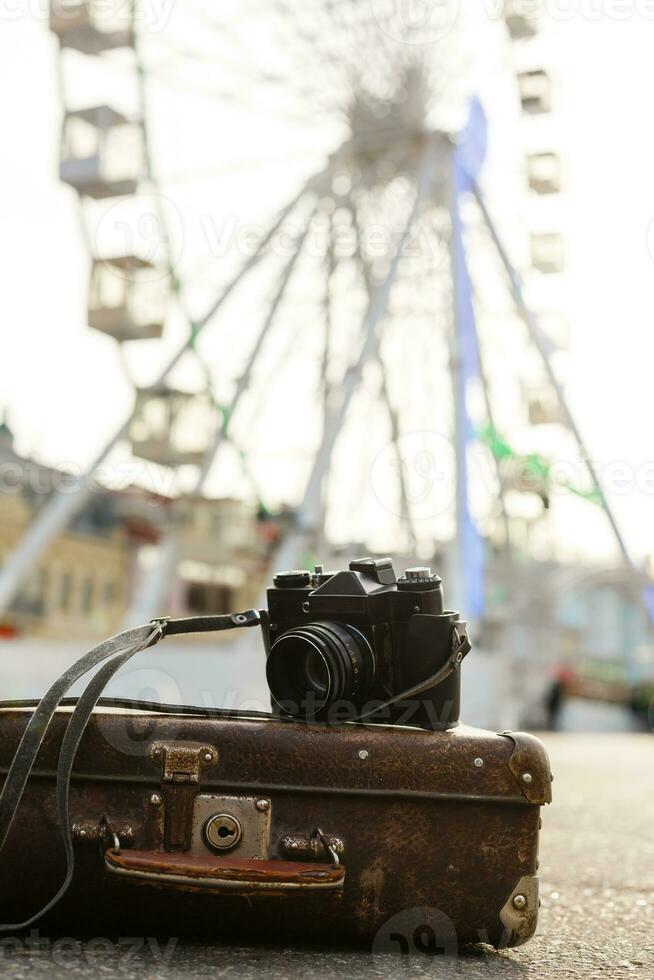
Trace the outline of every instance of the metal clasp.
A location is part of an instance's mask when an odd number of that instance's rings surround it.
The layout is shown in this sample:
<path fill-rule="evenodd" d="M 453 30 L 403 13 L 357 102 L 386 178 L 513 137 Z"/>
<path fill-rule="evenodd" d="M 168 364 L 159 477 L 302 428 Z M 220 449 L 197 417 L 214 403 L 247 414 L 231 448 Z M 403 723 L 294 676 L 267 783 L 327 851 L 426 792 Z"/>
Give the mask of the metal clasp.
<path fill-rule="evenodd" d="M 316 828 L 311 834 L 287 834 L 280 840 L 280 850 L 286 858 L 298 861 L 317 861 L 324 860 L 325 852 L 330 857 L 334 867 L 340 867 L 340 859 L 344 852 L 345 847 L 342 837 L 324 834 L 320 828 Z"/>
<path fill-rule="evenodd" d="M 203 743 L 183 742 L 155 742 L 152 746 L 150 754 L 153 761 L 162 761 L 162 794 L 164 805 L 164 847 L 170 851 L 187 851 L 191 848 L 193 809 L 202 770 L 217 764 L 218 754 L 216 749 Z"/>
<path fill-rule="evenodd" d="M 162 783 L 191 784 L 198 784 L 200 780 L 200 773 L 203 768 L 208 768 L 216 764 L 218 760 L 218 755 L 215 748 L 198 743 L 184 742 L 160 742 L 152 744 L 151 757 L 154 761 L 162 760 Z"/>
<path fill-rule="evenodd" d="M 334 868 L 340 868 L 340 860 L 338 852 L 335 845 L 332 842 L 323 832 L 318 826 L 314 832 L 314 836 L 320 841 L 328 855 L 331 857 Z"/>

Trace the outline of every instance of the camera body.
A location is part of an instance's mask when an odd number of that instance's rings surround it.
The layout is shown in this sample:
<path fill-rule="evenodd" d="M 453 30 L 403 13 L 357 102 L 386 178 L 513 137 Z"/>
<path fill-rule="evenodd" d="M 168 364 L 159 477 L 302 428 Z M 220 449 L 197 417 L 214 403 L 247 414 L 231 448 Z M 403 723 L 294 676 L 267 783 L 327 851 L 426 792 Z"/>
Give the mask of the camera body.
<path fill-rule="evenodd" d="M 470 649 L 465 626 L 456 612 L 444 611 L 442 581 L 427 568 L 411 568 L 398 581 L 390 558 L 352 560 L 347 571 L 325 573 L 319 565 L 314 571 L 293 571 L 278 573 L 268 594 L 268 613 L 262 622 L 267 656 L 267 675 L 274 713 L 288 718 L 335 723 L 359 720 L 372 723 L 404 725 L 438 731 L 456 726 L 460 716 L 460 662 Z M 425 687 L 425 682 L 434 677 L 436 682 Z"/>

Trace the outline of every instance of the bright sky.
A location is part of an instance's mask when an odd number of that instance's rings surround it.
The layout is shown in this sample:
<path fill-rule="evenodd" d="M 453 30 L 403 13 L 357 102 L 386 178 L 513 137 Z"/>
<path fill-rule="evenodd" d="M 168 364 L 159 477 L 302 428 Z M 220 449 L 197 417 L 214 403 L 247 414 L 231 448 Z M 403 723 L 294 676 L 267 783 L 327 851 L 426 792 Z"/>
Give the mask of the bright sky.
<path fill-rule="evenodd" d="M 581 428 L 607 479 L 609 494 L 629 544 L 638 559 L 654 552 L 654 447 L 652 438 L 654 339 L 654 126 L 651 120 L 651 94 L 654 89 L 654 13 L 645 2 L 586 0 L 575 5 L 553 0 L 541 51 L 556 79 L 556 113 L 546 140 L 565 157 L 567 191 L 560 210 L 539 219 L 557 223 L 566 236 L 567 268 L 562 300 L 572 324 L 572 344 L 568 368 L 568 392 Z M 55 82 L 56 46 L 37 0 L 0 0 L 0 128 L 4 136 L 0 170 L 0 262 L 3 270 L 0 315 L 4 339 L 0 361 L 0 402 L 7 406 L 21 449 L 60 465 L 87 462 L 129 407 L 130 395 L 112 342 L 87 328 L 85 318 L 86 263 L 71 192 L 57 182 L 59 98 Z M 217 103 L 190 102 L 170 89 L 160 93 L 155 108 L 163 125 L 155 135 L 172 172 L 256 157 L 265 145 L 267 166 L 217 180 L 176 185 L 176 204 L 184 211 L 185 233 L 197 236 L 187 251 L 187 265 L 199 264 L 204 289 L 197 306 L 209 298 L 215 263 L 201 251 L 202 216 L 210 213 L 217 224 L 236 214 L 241 225 L 271 213 L 290 193 L 304 171 L 320 162 L 330 139 L 314 124 L 307 141 L 298 139 L 287 166 L 280 150 L 283 133 L 263 112 L 247 127 Z M 518 152 L 505 153 L 501 138 L 516 139 L 515 93 L 506 86 L 511 76 L 508 46 L 494 46 L 498 26 L 486 13 L 494 4 L 470 0 L 468 47 L 473 60 L 475 84 L 485 101 L 492 125 L 488 183 L 492 176 L 505 187 L 493 200 L 507 238 L 533 217 L 522 198 L 514 202 L 506 193 Z M 189 5 L 210 11 L 212 4 L 178 0 L 163 37 L 152 36 L 161 62 L 174 36 L 175 18 Z M 239 354 L 222 350 L 219 339 L 206 343 L 218 368 L 225 364 L 233 378 Z M 74 90 L 79 104 L 103 86 L 79 68 Z M 593 536 L 597 521 L 585 504 L 579 520 Z M 316 345 L 305 335 L 300 343 L 300 356 L 314 357 Z M 135 360 L 135 369 L 148 377 L 150 351 Z M 310 397 L 310 384 L 299 382 L 294 399 Z M 197 40 L 211 58 L 211 41 L 199 34 Z M 558 528 L 563 537 L 570 531 L 569 521 Z"/>

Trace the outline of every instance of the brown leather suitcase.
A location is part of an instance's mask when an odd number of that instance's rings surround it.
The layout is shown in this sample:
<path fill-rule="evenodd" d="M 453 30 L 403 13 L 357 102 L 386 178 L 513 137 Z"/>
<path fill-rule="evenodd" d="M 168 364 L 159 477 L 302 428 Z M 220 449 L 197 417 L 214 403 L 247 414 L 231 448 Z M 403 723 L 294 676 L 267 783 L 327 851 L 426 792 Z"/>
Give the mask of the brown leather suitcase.
<path fill-rule="evenodd" d="M 75 864 L 70 890 L 45 918 L 44 927 L 136 935 L 210 935 L 227 939 L 370 943 L 393 917 L 425 908 L 450 925 L 457 944 L 484 942 L 497 947 L 521 945 L 534 934 L 538 913 L 538 844 L 541 806 L 551 800 L 551 776 L 545 749 L 535 737 L 516 733 L 493 734 L 463 726 L 437 732 L 381 725 L 348 724 L 337 727 L 218 712 L 140 710 L 121 706 L 95 709 L 77 750 L 70 789 L 70 814 Z M 0 922 L 24 922 L 53 895 L 67 871 L 55 804 L 56 761 L 71 711 L 59 708 L 47 732 L 0 860 Z M 6 774 L 31 714 L 30 708 L 7 707 L 0 709 L 0 772 Z"/>

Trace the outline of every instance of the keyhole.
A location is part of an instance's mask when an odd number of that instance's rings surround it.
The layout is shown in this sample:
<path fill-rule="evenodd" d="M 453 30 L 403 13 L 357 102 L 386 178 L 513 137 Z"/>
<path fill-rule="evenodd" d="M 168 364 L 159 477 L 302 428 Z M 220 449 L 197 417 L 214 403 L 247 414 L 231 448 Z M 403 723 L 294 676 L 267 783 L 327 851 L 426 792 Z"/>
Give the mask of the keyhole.
<path fill-rule="evenodd" d="M 208 846 L 215 850 L 228 850 L 234 848 L 241 841 L 242 829 L 238 820 L 231 815 L 222 813 L 210 817 L 204 828 L 205 839 Z"/>

